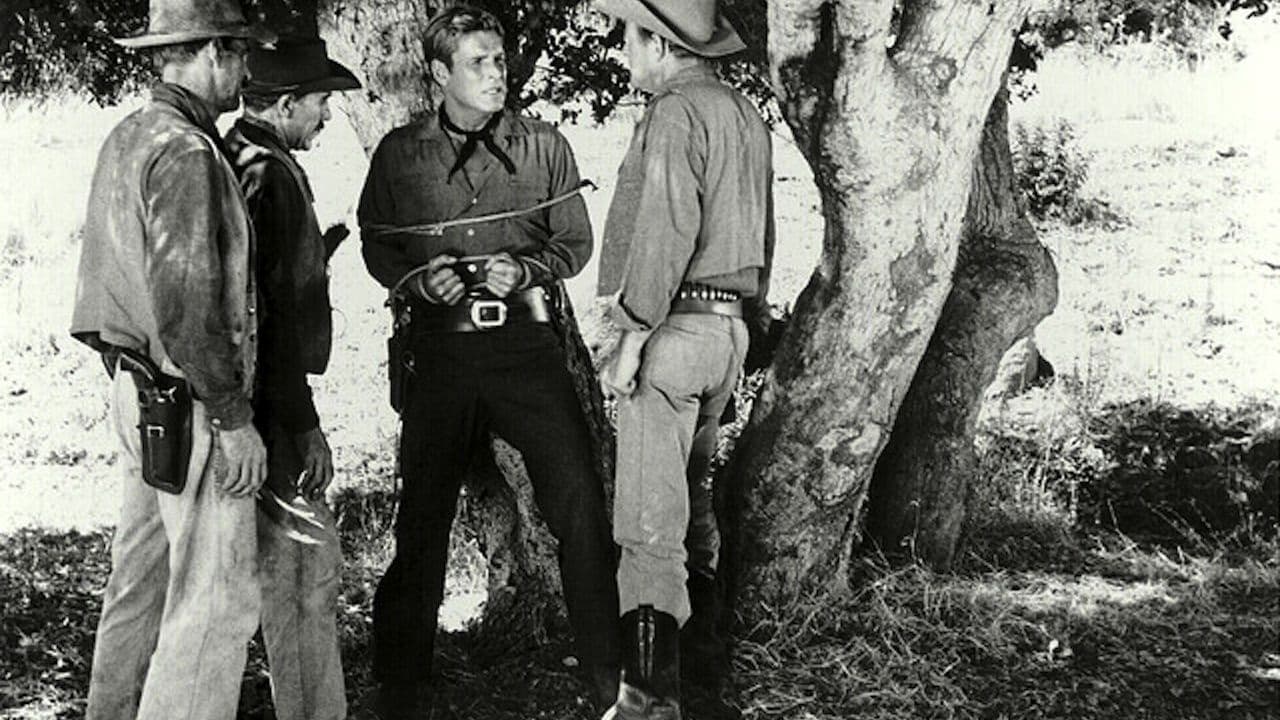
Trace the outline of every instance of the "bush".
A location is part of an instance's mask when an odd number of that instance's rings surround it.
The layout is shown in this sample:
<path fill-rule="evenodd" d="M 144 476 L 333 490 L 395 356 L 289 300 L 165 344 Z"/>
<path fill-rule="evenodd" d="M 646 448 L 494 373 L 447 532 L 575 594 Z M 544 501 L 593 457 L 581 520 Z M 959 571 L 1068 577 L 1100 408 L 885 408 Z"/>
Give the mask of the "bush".
<path fill-rule="evenodd" d="M 150 76 L 149 63 L 144 55 L 130 51 L 114 43 L 112 38 L 132 34 L 141 28 L 147 16 L 147 2 L 143 0 L 94 0 L 64 3 L 43 2 L 39 0 L 0 0 L 0 96 L 21 96 L 41 98 L 68 92 L 85 95 L 101 105 L 113 104 L 122 95 L 146 82 Z"/>
<path fill-rule="evenodd" d="M 1029 214 L 1038 219 L 1059 219 L 1074 223 L 1079 222 L 1083 202 L 1079 194 L 1087 178 L 1090 159 L 1077 145 L 1074 127 L 1067 120 L 1059 120 L 1052 128 L 1036 127 L 1029 130 L 1022 123 L 1015 124 L 1013 143 L 1014 164 L 1017 183 L 1027 201 Z"/>
<path fill-rule="evenodd" d="M 1241 546 L 1275 537 L 1280 528 L 1280 424 L 1268 420 L 1275 416 L 1275 406 L 1247 406 L 1230 410 L 1213 407 L 1187 409 L 1141 398 L 1128 403 L 1106 405 L 1082 417 L 1065 420 L 1055 432 L 1021 431 L 1016 427 L 992 428 L 984 439 L 978 478 L 971 497 L 970 534 L 990 535 L 992 526 L 1040 527 L 1043 535 L 1054 527 L 1113 531 L 1144 540 L 1208 547 Z M 1013 556 L 998 556 L 1001 567 L 1016 567 Z M 1043 555 L 1052 542 L 1043 539 L 1036 554 Z M 990 556 L 992 539 L 983 542 Z"/>

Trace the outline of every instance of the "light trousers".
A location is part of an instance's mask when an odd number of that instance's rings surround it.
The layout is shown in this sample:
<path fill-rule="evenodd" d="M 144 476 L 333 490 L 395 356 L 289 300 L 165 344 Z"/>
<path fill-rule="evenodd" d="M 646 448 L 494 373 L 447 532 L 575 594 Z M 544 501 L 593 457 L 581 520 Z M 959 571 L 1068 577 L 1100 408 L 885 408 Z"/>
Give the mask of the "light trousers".
<path fill-rule="evenodd" d="M 690 494 L 688 464 L 694 435 L 700 416 L 718 417 L 731 397 L 741 370 L 748 343 L 746 324 L 740 319 L 710 314 L 673 314 L 651 335 L 645 345 L 635 391 L 618 402 L 618 441 L 616 494 L 614 508 L 614 536 L 621 549 L 618 573 L 619 607 L 623 614 L 646 603 L 684 623 L 691 613 L 686 584 L 687 577 L 685 540 L 690 518 Z M 701 518 L 715 518 L 704 509 L 700 513 Z"/>
<path fill-rule="evenodd" d="M 133 376 L 119 371 L 112 385 L 110 417 L 121 444 L 122 508 L 112 543 L 112 566 L 96 637 L 86 718 L 99 720 L 232 720 L 236 713 L 248 642 L 258 624 L 261 600 L 257 570 L 257 534 L 254 500 L 227 498 L 216 486 L 216 478 L 226 472 L 226 463 L 216 445 L 202 402 L 194 403 L 193 446 L 185 490 L 177 496 L 152 489 L 142 481 L 138 406 Z"/>

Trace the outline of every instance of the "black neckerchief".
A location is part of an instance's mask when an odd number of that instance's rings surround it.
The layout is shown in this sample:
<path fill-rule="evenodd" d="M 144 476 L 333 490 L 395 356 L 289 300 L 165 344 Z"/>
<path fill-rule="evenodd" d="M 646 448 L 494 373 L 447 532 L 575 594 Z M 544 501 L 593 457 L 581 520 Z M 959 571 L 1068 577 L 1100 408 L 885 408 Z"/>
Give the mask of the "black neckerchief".
<path fill-rule="evenodd" d="M 515 174 L 516 170 L 514 163 L 510 158 L 497 144 L 493 137 L 493 133 L 501 119 L 501 112 L 497 113 L 481 128 L 475 131 L 467 131 L 456 125 L 450 119 L 442 104 L 439 110 L 440 125 L 448 132 L 463 136 L 465 140 L 457 154 L 457 158 L 447 176 L 450 180 L 454 173 L 463 168 L 468 159 L 473 155 L 480 143 L 484 145 L 494 157 L 500 161 L 509 174 Z"/>

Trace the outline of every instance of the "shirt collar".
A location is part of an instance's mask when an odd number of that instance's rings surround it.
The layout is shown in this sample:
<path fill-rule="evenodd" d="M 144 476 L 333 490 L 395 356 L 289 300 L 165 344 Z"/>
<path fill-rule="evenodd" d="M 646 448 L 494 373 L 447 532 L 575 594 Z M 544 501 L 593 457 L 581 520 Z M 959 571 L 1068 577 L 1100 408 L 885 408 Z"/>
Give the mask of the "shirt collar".
<path fill-rule="evenodd" d="M 526 134 L 523 123 L 517 122 L 510 111 L 503 110 L 498 124 L 493 133 L 494 138 L 504 138 L 522 135 Z M 426 120 L 425 134 L 428 139 L 438 141 L 445 141 L 449 140 L 449 134 L 443 129 L 438 110 Z"/>
<path fill-rule="evenodd" d="M 716 71 L 710 64 L 700 62 L 681 69 L 668 78 L 655 92 L 655 96 L 664 94 L 675 88 L 689 83 L 717 79 Z"/>
<path fill-rule="evenodd" d="M 254 143 L 260 145 L 268 146 L 291 156 L 291 152 L 278 129 L 268 122 L 248 115 L 243 115 L 237 120 L 236 124 L 245 138 Z"/>
<path fill-rule="evenodd" d="M 152 101 L 168 105 L 176 109 L 191 122 L 215 140 L 220 140 L 215 123 L 217 114 L 207 102 L 188 89 L 179 85 L 171 83 L 160 83 L 152 89 Z"/>

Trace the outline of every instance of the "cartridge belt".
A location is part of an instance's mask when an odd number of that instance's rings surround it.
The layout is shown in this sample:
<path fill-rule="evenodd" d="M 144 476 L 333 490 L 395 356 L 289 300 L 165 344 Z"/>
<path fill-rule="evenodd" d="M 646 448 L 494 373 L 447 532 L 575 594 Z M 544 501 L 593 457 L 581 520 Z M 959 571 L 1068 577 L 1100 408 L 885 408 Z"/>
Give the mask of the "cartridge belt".
<path fill-rule="evenodd" d="M 739 292 L 696 283 L 683 283 L 679 288 L 670 310 L 670 314 L 715 314 L 739 318 L 743 318 L 745 313 L 741 296 Z"/>

